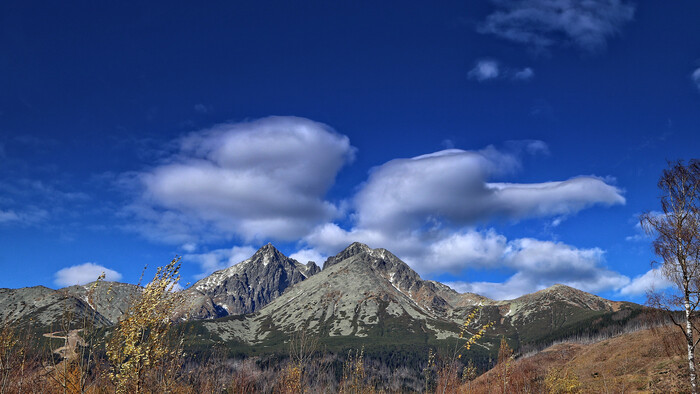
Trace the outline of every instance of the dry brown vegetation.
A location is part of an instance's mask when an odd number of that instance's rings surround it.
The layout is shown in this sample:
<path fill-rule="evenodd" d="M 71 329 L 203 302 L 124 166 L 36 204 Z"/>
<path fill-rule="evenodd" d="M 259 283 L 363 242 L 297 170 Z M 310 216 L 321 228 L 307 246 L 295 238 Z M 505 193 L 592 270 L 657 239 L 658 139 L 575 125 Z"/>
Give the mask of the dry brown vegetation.
<path fill-rule="evenodd" d="M 688 392 L 687 371 L 684 360 L 684 338 L 674 327 L 664 326 L 625 334 L 596 343 L 588 344 L 571 342 L 557 344 L 534 355 L 514 361 L 509 370 L 506 391 L 503 387 L 503 371 L 498 366 L 479 377 L 471 384 L 471 390 L 464 385 L 461 392 L 482 393 L 634 393 L 642 392 L 657 393 L 671 393 Z"/>

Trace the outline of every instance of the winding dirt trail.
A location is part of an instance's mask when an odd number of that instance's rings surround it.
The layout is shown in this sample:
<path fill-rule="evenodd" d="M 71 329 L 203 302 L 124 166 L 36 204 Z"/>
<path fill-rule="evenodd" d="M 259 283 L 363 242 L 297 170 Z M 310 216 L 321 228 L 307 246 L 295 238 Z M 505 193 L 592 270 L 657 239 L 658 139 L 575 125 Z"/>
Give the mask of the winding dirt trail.
<path fill-rule="evenodd" d="M 59 363 L 54 366 L 47 367 L 47 373 L 52 370 L 61 368 L 64 363 L 69 363 L 80 356 L 77 350 L 79 344 L 81 346 L 86 346 L 84 339 L 78 334 L 83 329 L 76 329 L 74 330 L 70 330 L 66 336 L 64 331 L 58 331 L 56 332 L 43 334 L 44 337 L 50 338 L 61 339 L 65 340 L 65 345 L 54 350 L 52 352 L 59 355 L 63 358 Z"/>

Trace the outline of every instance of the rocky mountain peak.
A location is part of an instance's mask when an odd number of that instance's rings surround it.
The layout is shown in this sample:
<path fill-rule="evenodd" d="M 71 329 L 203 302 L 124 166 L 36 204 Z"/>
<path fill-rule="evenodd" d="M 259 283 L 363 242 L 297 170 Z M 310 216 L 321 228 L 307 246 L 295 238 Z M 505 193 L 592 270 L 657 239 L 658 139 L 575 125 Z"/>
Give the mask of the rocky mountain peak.
<path fill-rule="evenodd" d="M 208 318 L 236 314 L 244 314 L 253 312 L 265 305 L 283 293 L 287 288 L 300 282 L 317 273 L 319 269 L 314 262 L 304 265 L 293 259 L 286 256 L 269 243 L 262 247 L 250 258 L 233 266 L 216 272 L 194 284 L 191 291 L 198 294 L 197 299 L 190 303 L 190 309 L 185 311 L 199 318 Z"/>
<path fill-rule="evenodd" d="M 305 264 L 307 277 L 311 276 L 321 271 L 321 268 L 313 261 L 308 261 L 306 265 Z"/>
<path fill-rule="evenodd" d="M 576 290 L 576 289 L 566 285 L 558 283 L 557 283 L 543 290 L 552 291 L 558 291 L 571 289 Z"/>
<path fill-rule="evenodd" d="M 545 296 L 554 297 L 570 300 L 573 299 L 600 299 L 600 297 L 594 295 L 563 284 L 554 284 L 554 285 L 534 293 L 529 296 L 534 296 L 547 297 Z"/>
<path fill-rule="evenodd" d="M 258 263 L 262 263 L 266 265 L 271 262 L 285 262 L 292 261 L 292 259 L 289 259 L 270 243 L 269 243 L 259 248 L 255 253 L 248 261 Z"/>
<path fill-rule="evenodd" d="M 368 245 L 358 242 L 353 242 L 353 243 L 336 255 L 328 258 L 324 264 L 323 269 L 325 269 L 342 261 L 359 254 L 366 253 L 371 253 L 372 249 Z"/>

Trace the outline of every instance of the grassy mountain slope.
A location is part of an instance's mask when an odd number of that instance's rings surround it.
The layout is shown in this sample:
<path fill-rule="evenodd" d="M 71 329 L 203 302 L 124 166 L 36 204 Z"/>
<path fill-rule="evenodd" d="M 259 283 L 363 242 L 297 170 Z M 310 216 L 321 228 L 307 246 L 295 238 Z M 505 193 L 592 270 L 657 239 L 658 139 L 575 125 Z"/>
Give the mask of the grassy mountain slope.
<path fill-rule="evenodd" d="M 567 383 L 583 392 L 600 393 L 656 392 L 660 393 L 687 392 L 687 367 L 684 360 L 682 338 L 677 327 L 666 326 L 661 328 L 647 329 L 621 335 L 594 343 L 565 342 L 552 346 L 532 356 L 515 360 L 508 368 L 506 392 L 549 392 L 557 384 Z M 503 368 L 497 366 L 463 388 L 473 393 L 503 393 Z"/>

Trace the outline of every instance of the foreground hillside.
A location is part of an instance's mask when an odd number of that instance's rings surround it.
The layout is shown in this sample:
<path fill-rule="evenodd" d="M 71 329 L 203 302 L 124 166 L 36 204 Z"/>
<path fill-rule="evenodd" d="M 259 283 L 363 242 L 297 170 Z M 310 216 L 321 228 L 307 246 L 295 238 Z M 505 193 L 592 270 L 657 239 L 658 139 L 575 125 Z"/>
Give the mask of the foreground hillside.
<path fill-rule="evenodd" d="M 676 393 L 688 391 L 687 365 L 684 359 L 682 336 L 676 326 L 665 326 L 657 328 L 641 330 L 592 343 L 585 343 L 576 341 L 559 343 L 531 356 L 522 357 L 509 363 L 503 363 L 485 373 L 469 384 L 462 386 L 462 392 L 481 393 L 504 393 L 504 383 L 506 387 L 505 392 L 519 393 L 533 392 L 634 393 Z"/>

